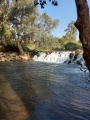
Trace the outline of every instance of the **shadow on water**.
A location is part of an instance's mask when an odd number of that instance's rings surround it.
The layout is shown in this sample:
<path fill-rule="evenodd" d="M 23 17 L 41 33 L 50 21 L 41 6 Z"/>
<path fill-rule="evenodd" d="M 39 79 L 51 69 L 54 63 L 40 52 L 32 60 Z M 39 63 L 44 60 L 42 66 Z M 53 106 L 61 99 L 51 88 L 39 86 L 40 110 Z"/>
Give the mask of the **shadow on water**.
<path fill-rule="evenodd" d="M 30 86 L 30 85 L 26 79 L 24 79 L 25 74 L 22 74 L 25 68 L 25 62 L 24 65 L 22 65 L 19 63 L 14 63 L 16 64 L 10 63 L 3 64 L 2 62 L 1 66 L 0 71 L 0 120 L 29 120 L 27 119 L 32 120 L 31 115 L 32 111 L 34 110 L 35 104 L 35 94 L 33 90 Z M 17 65 L 18 64 L 20 65 Z"/>

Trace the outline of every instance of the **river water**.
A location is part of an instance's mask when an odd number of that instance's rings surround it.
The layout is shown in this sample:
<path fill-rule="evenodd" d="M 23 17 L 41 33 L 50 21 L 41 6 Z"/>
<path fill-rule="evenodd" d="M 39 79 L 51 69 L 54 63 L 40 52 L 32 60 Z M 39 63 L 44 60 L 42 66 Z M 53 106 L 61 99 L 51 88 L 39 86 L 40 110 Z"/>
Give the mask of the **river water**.
<path fill-rule="evenodd" d="M 12 62 L 0 63 L 0 120 L 90 120 L 90 84 L 85 78 L 85 76 L 81 70 L 80 72 L 79 66 L 73 64 L 69 65 L 70 64 L 63 64 L 47 63 L 41 62 L 29 61 L 27 62 Z"/>

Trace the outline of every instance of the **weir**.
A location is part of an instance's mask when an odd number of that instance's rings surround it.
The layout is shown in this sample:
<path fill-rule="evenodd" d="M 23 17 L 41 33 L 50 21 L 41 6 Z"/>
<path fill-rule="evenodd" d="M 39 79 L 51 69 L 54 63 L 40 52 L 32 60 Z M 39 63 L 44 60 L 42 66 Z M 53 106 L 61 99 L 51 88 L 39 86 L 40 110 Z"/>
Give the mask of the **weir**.
<path fill-rule="evenodd" d="M 69 57 L 70 51 L 64 52 L 65 51 L 59 52 L 53 51 L 55 52 L 53 52 L 49 54 L 48 54 L 41 52 L 37 55 L 36 54 L 33 58 L 34 61 L 36 61 L 49 62 L 62 63 L 68 59 L 69 59 Z"/>
<path fill-rule="evenodd" d="M 32 60 L 36 61 L 47 62 L 60 63 L 80 63 L 81 65 L 85 65 L 85 62 L 81 54 L 80 54 L 76 56 L 75 55 L 70 58 L 70 53 L 73 53 L 74 55 L 74 52 L 68 51 L 60 51 L 62 52 L 56 51 L 51 52 L 53 53 L 48 54 L 41 52 L 40 52 L 32 58 L 34 59 Z"/>

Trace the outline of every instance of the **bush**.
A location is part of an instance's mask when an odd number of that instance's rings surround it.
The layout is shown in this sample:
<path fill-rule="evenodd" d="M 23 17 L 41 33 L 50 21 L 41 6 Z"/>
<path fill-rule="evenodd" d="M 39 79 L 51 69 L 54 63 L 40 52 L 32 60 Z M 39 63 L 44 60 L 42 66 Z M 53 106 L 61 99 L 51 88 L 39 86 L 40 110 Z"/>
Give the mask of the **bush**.
<path fill-rule="evenodd" d="M 81 49 L 82 48 L 81 44 L 74 42 L 70 42 L 65 45 L 65 50 L 72 50 Z"/>

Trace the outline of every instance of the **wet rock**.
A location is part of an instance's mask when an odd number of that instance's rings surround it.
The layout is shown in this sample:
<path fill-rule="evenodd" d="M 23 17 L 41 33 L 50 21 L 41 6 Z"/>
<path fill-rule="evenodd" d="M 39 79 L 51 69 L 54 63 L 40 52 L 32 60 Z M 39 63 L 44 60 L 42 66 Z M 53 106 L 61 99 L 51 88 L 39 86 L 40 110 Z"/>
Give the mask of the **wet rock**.
<path fill-rule="evenodd" d="M 70 53 L 69 56 L 70 60 L 71 59 L 74 57 L 74 53 Z"/>
<path fill-rule="evenodd" d="M 85 65 L 85 62 L 82 55 L 82 51 L 79 49 L 74 52 L 76 53 L 70 53 L 69 55 L 69 59 L 68 59 L 63 63 L 70 63 L 77 64 L 83 66 Z"/>

